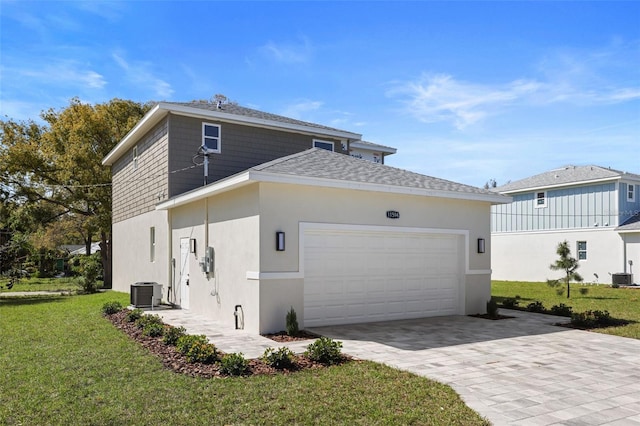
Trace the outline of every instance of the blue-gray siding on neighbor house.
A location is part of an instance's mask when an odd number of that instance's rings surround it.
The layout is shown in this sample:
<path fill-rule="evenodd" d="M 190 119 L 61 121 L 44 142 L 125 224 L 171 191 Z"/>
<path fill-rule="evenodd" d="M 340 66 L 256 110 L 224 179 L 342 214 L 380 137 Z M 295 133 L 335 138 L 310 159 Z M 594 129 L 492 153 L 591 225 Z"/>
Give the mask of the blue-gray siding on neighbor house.
<path fill-rule="evenodd" d="M 620 212 L 620 224 L 622 224 L 640 211 L 640 185 L 635 185 L 634 190 L 634 201 L 628 201 L 628 188 L 629 184 L 622 182 L 620 184 L 619 210 Z"/>
<path fill-rule="evenodd" d="M 514 198 L 511 204 L 496 205 L 492 207 L 492 232 L 513 232 L 587 228 L 607 226 L 612 227 L 619 225 L 618 216 L 619 211 L 616 202 L 616 183 L 603 183 L 605 184 L 579 186 L 575 187 L 533 191 L 519 194 L 509 194 Z M 538 206 L 537 195 L 540 191 L 545 193 L 544 206 Z"/>

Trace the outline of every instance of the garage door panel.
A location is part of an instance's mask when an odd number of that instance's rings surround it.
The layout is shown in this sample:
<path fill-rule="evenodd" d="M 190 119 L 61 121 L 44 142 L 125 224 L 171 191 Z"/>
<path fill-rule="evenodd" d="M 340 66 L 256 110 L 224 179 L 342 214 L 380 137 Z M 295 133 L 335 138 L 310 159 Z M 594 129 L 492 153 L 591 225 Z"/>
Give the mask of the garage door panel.
<path fill-rule="evenodd" d="M 304 286 L 305 326 L 340 324 L 442 315 L 457 314 L 460 304 L 461 257 L 459 235 L 419 234 L 388 232 L 322 230 L 306 232 L 304 242 L 304 259 L 305 281 Z"/>

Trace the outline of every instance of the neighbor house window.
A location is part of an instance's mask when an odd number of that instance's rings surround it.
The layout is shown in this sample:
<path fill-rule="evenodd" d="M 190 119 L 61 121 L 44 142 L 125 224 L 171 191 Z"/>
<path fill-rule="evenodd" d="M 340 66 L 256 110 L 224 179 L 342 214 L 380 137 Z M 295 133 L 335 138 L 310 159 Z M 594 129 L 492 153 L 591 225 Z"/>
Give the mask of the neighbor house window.
<path fill-rule="evenodd" d="M 313 147 L 315 148 L 319 148 L 324 149 L 330 151 L 334 151 L 334 144 L 333 142 L 317 140 L 313 140 Z"/>
<path fill-rule="evenodd" d="M 156 242 L 155 227 L 151 227 L 150 230 L 150 261 L 153 262 L 155 261 L 155 248 Z"/>
<path fill-rule="evenodd" d="M 209 153 L 221 153 L 221 127 L 218 125 L 206 123 L 203 123 L 202 132 L 202 146 L 206 148 Z"/>
<path fill-rule="evenodd" d="M 546 207 L 546 192 L 537 192 L 536 194 L 535 207 L 537 208 L 542 207 Z"/>
<path fill-rule="evenodd" d="M 587 242 L 585 241 L 577 241 L 577 246 L 578 260 L 586 260 L 587 258 Z"/>
<path fill-rule="evenodd" d="M 635 185 L 631 184 L 628 184 L 627 187 L 627 201 L 633 202 L 634 200 L 635 202 Z"/>
<path fill-rule="evenodd" d="M 138 166 L 138 150 L 137 146 L 134 146 L 132 150 L 133 164 L 133 169 L 136 170 L 137 170 Z"/>

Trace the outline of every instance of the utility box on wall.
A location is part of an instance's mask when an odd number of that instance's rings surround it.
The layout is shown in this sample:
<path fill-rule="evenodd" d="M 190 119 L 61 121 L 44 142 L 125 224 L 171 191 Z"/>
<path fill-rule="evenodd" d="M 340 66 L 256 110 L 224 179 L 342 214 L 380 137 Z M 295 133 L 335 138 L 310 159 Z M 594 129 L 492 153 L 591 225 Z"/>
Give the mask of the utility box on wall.
<path fill-rule="evenodd" d="M 159 306 L 162 299 L 162 285 L 154 282 L 138 282 L 131 285 L 130 294 L 130 304 L 137 308 Z"/>

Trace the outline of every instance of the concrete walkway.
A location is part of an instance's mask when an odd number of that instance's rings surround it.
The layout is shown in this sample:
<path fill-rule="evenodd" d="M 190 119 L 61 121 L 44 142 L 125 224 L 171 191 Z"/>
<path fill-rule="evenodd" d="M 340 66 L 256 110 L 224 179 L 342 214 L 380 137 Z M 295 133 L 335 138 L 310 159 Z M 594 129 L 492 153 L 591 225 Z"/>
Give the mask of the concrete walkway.
<path fill-rule="evenodd" d="M 497 321 L 462 316 L 313 328 L 313 332 L 342 341 L 344 352 L 358 358 L 382 363 L 445 383 L 453 387 L 468 405 L 496 425 L 640 425 L 640 340 L 631 339 L 552 326 L 563 318 L 501 309 L 501 313 L 515 318 Z M 296 353 L 303 352 L 310 341 L 281 344 L 260 336 L 233 329 L 180 310 L 155 311 L 168 324 L 184 326 L 190 334 L 204 334 L 223 352 L 241 352 L 248 358 L 260 357 L 267 347 L 287 346 Z"/>

